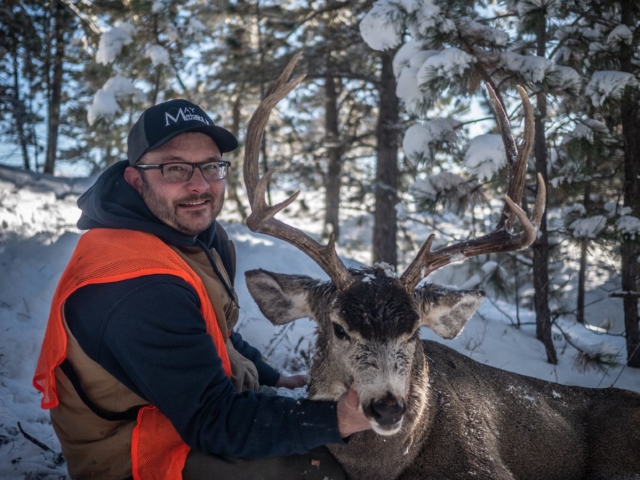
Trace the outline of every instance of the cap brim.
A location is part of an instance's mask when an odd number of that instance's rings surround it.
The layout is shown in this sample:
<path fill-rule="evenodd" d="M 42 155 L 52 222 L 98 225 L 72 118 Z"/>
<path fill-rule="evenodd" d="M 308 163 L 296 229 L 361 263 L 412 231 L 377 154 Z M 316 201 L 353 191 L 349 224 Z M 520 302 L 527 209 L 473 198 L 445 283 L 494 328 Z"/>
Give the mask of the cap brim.
<path fill-rule="evenodd" d="M 234 134 L 223 128 L 213 125 L 193 125 L 177 131 L 176 131 L 144 150 L 143 154 L 155 150 L 175 137 L 184 133 L 195 132 L 204 133 L 213 139 L 218 147 L 221 153 L 225 153 L 235 150 L 238 146 L 238 141 Z"/>

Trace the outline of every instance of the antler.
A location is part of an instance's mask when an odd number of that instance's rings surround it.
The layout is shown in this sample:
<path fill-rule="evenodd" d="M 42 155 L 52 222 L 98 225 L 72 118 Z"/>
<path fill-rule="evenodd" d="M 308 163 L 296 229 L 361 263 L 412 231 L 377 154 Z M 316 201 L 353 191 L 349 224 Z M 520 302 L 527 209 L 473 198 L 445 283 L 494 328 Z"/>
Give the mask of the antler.
<path fill-rule="evenodd" d="M 523 103 L 525 122 L 524 140 L 519 153 L 513 138 L 508 118 L 503 107 L 492 88 L 486 85 L 496 114 L 512 175 L 505 200 L 505 205 L 500 219 L 495 229 L 490 233 L 481 237 L 449 246 L 432 253 L 431 248 L 435 236 L 431 234 L 401 278 L 401 282 L 411 292 L 420 281 L 434 271 L 448 264 L 470 257 L 482 254 L 513 251 L 526 248 L 535 241 L 546 202 L 546 190 L 542 176 L 538 174 L 538 191 L 531 221 L 518 205 L 521 201 L 524 189 L 527 161 L 534 140 L 534 125 L 532 108 L 525 91 L 519 85 L 517 88 Z M 520 222 L 524 231 L 517 235 L 512 233 L 515 216 Z"/>
<path fill-rule="evenodd" d="M 260 104 L 249 121 L 245 140 L 244 177 L 252 212 L 247 220 L 247 226 L 253 231 L 276 237 L 293 245 L 305 253 L 324 270 L 339 290 L 345 290 L 353 281 L 353 277 L 341 261 L 335 250 L 335 234 L 331 235 L 329 242 L 325 247 L 301 231 L 274 218 L 277 213 L 295 201 L 300 192 L 299 190 L 283 202 L 270 207 L 264 197 L 269 180 L 277 169 L 272 167 L 261 179 L 259 175 L 258 162 L 259 152 L 264 130 L 271 112 L 275 105 L 299 84 L 306 76 L 301 75 L 286 83 L 292 72 L 302 52 L 293 57 Z"/>

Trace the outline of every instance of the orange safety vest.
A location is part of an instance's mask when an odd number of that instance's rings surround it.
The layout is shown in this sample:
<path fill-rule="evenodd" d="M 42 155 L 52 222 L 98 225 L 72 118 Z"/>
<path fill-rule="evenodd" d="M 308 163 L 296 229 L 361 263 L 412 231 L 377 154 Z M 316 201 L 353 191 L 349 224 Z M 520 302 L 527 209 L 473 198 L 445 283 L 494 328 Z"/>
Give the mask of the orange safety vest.
<path fill-rule="evenodd" d="M 56 407 L 59 402 L 56 390 L 54 370 L 66 357 L 67 337 L 63 323 L 63 304 L 75 290 L 87 285 L 115 282 L 148 275 L 167 274 L 178 276 L 191 285 L 198 294 L 201 312 L 205 320 L 207 332 L 211 335 L 227 376 L 231 378 L 231 366 L 224 339 L 217 322 L 215 314 L 202 281 L 180 256 L 156 236 L 131 230 L 101 229 L 92 229 L 82 236 L 60 280 L 53 298 L 50 314 L 33 382 L 34 387 L 44 394 L 40 405 L 44 410 Z M 155 406 L 149 405 L 139 410 L 132 436 L 131 455 L 134 480 L 180 480 L 185 462 L 190 449 L 182 440 L 169 420 Z"/>

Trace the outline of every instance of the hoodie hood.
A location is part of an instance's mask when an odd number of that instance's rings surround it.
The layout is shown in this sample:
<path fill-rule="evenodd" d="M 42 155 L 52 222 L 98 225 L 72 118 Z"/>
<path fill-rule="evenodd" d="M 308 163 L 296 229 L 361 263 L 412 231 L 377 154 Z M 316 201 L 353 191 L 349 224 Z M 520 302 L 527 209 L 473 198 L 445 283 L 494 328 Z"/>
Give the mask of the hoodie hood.
<path fill-rule="evenodd" d="M 151 212 L 138 192 L 124 180 L 124 171 L 129 165 L 129 161 L 121 161 L 111 166 L 100 175 L 93 186 L 88 189 L 78 200 L 78 205 L 82 213 L 77 225 L 79 229 L 104 228 L 135 230 L 156 235 L 166 243 L 176 246 L 195 246 L 201 243 L 208 248 L 216 248 L 217 233 L 216 222 L 196 237 L 184 234 L 165 224 Z"/>

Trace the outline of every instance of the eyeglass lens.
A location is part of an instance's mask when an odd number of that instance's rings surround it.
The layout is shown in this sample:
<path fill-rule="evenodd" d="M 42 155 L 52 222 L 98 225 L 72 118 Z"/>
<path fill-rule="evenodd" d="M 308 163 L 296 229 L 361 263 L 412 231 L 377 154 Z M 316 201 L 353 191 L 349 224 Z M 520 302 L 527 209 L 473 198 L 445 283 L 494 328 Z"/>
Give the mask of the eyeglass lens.
<path fill-rule="evenodd" d="M 206 181 L 215 181 L 225 178 L 227 171 L 227 164 L 223 162 L 212 162 L 210 163 L 202 164 L 198 165 L 194 164 L 176 163 L 163 164 L 163 176 L 166 181 L 173 183 L 184 182 L 190 179 L 195 168 L 199 168 Z"/>

